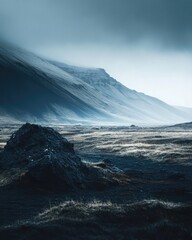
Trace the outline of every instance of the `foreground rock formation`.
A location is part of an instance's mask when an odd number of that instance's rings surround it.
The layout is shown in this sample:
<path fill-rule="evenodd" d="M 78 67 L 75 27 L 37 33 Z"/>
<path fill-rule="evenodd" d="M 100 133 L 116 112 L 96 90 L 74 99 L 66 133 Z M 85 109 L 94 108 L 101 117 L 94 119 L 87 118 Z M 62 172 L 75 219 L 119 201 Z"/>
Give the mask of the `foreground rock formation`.
<path fill-rule="evenodd" d="M 67 190 L 94 188 L 101 189 L 111 185 L 128 183 L 129 180 L 127 176 L 120 170 L 104 163 L 95 164 L 82 162 L 80 158 L 76 155 L 72 144 L 70 143 L 57 132 L 51 128 L 44 127 L 28 123 L 24 125 L 15 133 L 11 137 L 0 156 L 1 175 L 0 180 L 0 185 L 16 184 L 19 185 L 27 185 L 54 190 L 58 189 Z"/>

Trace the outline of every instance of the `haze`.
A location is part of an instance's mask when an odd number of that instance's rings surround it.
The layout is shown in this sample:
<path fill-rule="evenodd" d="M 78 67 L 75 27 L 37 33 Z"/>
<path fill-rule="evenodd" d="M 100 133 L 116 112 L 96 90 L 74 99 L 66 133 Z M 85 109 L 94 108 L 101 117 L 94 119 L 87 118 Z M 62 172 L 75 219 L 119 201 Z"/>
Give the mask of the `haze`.
<path fill-rule="evenodd" d="M 0 0 L 0 38 L 13 43 L 34 52 L 51 59 L 77 65 L 106 68 L 109 74 L 128 87 L 159 98 L 173 105 L 192 107 L 192 30 L 191 26 L 192 18 L 192 2 L 189 0 L 74 0 L 4 0 Z"/>

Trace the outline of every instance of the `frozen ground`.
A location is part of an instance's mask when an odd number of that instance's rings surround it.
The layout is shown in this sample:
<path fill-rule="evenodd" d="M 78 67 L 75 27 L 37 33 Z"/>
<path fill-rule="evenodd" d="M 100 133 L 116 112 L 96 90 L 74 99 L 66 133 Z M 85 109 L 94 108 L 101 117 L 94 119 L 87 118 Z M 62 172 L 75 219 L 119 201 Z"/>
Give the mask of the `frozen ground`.
<path fill-rule="evenodd" d="M 41 239 L 45 237 L 49 239 L 168 239 L 192 239 L 192 212 L 191 208 L 192 200 L 192 128 L 162 128 L 112 127 L 52 126 L 70 141 L 74 143 L 76 153 L 85 161 L 97 162 L 104 161 L 111 163 L 125 171 L 132 181 L 126 186 L 114 187 L 101 191 L 88 191 L 73 192 L 66 194 L 49 192 L 41 190 L 24 189 L 16 190 L 12 188 L 0 188 L 0 239 Z M 19 125 L 5 125 L 0 127 L 0 147 L 2 148 L 13 132 L 18 129 Z"/>

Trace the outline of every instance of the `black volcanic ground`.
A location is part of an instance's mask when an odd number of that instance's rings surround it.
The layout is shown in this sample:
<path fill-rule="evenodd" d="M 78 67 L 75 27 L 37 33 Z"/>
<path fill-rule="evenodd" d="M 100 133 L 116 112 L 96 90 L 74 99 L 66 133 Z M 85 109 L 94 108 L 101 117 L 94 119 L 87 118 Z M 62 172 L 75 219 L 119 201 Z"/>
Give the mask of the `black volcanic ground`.
<path fill-rule="evenodd" d="M 72 126 L 58 126 L 54 128 L 70 142 L 74 144 L 75 156 L 80 157 L 81 161 L 89 166 L 91 164 L 104 172 L 107 165 L 113 171 L 128 175 L 128 182 L 121 184 L 111 184 L 101 188 L 96 188 L 92 185 L 87 189 L 73 188 L 67 192 L 60 189 L 47 188 L 43 185 L 20 184 L 2 184 L 6 177 L 12 179 L 13 175 L 4 171 L 1 166 L 0 182 L 2 186 L 0 188 L 0 239 L 127 239 L 192 239 L 192 233 L 191 229 L 192 219 L 192 178 L 191 174 L 192 166 L 192 154 L 191 150 L 192 132 L 190 128 L 184 130 L 180 127 L 146 129 L 131 127 L 94 127 Z M 1 126 L 0 137 L 0 145 L 2 150 L 5 143 L 13 132 L 21 126 L 14 125 Z M 29 144 L 27 139 L 24 143 L 25 147 Z"/>

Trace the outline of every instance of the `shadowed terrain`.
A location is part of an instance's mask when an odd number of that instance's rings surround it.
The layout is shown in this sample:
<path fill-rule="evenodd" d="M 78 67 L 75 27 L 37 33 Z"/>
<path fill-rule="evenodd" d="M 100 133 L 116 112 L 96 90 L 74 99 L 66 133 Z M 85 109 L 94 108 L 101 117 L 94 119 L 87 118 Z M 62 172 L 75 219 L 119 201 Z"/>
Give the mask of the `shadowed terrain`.
<path fill-rule="evenodd" d="M 101 169 L 108 167 L 116 171 L 123 171 L 129 178 L 128 184 L 112 185 L 106 188 L 97 188 L 91 187 L 87 190 L 78 188 L 65 192 L 39 186 L 26 185 L 18 188 L 11 184 L 0 186 L 0 202 L 1 210 L 0 225 L 0 238 L 5 239 L 27 239 L 42 239 L 42 235 L 49 239 L 61 239 L 64 235 L 66 239 L 163 239 L 192 239 L 191 229 L 192 219 L 191 207 L 192 201 L 192 157 L 191 150 L 192 132 L 190 128 L 184 129 L 175 127 L 163 128 L 118 127 L 70 126 L 55 126 L 54 129 L 74 144 L 75 153 L 79 156 L 84 164 Z M 0 137 L 2 151 L 5 143 L 21 125 L 1 126 Z M 0 173 L 1 181 L 6 176 Z M 8 178 L 13 176 L 7 174 Z"/>
<path fill-rule="evenodd" d="M 96 202 L 84 203 L 71 201 L 50 208 L 41 213 L 29 221 L 19 222 L 13 225 L 3 228 L 0 232 L 1 236 L 6 239 L 10 238 L 19 239 L 22 234 L 24 239 L 43 239 L 41 238 L 53 239 L 132 239 L 191 239 L 191 221 L 192 207 L 154 200 L 150 200 L 131 204 L 117 205 L 110 202 Z"/>
<path fill-rule="evenodd" d="M 63 192 L 70 191 L 75 189 L 98 188 L 104 188 L 110 185 L 128 183 L 128 177 L 122 171 L 110 166 L 103 162 L 91 164 L 85 163 L 76 155 L 72 144 L 70 143 L 57 132 L 51 128 L 41 126 L 32 124 L 26 123 L 17 132 L 13 133 L 11 137 L 0 154 L 1 177 L 0 186 L 14 185 L 15 187 L 20 186 L 32 187 L 46 189 L 54 191 L 58 189 Z"/>

